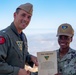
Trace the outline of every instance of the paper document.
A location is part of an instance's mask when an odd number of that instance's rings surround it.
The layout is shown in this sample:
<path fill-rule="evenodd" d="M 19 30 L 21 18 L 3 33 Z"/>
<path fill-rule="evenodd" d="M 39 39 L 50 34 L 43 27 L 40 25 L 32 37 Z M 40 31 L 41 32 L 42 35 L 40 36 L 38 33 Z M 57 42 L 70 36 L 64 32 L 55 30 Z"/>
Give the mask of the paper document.
<path fill-rule="evenodd" d="M 53 75 L 57 73 L 57 55 L 56 51 L 47 51 L 43 52 L 37 52 L 38 64 L 39 62 L 38 71 L 38 75 Z"/>

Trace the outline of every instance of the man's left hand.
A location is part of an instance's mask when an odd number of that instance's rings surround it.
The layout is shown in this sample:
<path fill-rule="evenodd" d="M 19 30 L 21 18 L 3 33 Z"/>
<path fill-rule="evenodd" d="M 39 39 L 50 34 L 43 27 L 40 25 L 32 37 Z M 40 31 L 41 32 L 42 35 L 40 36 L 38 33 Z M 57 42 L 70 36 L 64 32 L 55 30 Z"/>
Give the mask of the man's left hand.
<path fill-rule="evenodd" d="M 34 66 L 38 66 L 38 62 L 37 57 L 32 55 L 31 57 L 31 61 L 36 65 Z"/>

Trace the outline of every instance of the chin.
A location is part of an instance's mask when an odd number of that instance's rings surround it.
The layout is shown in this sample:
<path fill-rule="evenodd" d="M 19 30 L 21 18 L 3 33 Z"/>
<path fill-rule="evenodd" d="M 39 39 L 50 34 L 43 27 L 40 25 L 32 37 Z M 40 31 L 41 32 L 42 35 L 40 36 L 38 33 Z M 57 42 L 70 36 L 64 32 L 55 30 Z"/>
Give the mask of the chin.
<path fill-rule="evenodd" d="M 67 48 L 65 46 L 61 46 L 61 48 Z"/>
<path fill-rule="evenodd" d="M 27 27 L 22 27 L 22 29 L 25 29 Z"/>

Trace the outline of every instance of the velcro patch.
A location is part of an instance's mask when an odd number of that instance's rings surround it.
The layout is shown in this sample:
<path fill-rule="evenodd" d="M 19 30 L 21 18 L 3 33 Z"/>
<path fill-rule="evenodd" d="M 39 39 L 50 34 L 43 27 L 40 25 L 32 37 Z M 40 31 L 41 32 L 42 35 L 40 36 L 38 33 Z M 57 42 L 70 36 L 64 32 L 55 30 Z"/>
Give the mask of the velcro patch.
<path fill-rule="evenodd" d="M 5 38 L 2 36 L 0 36 L 0 44 L 4 44 L 5 42 Z"/>

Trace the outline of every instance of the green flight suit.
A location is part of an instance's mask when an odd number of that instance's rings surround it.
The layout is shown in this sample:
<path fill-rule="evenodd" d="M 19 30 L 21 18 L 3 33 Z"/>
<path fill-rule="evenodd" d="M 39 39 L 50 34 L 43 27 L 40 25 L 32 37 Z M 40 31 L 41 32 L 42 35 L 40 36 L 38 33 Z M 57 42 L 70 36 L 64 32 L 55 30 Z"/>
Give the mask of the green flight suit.
<path fill-rule="evenodd" d="M 21 38 L 16 29 L 14 23 L 11 23 L 11 25 L 7 27 L 7 28 L 0 31 L 0 75 L 17 75 L 20 68 L 24 68 L 25 67 L 25 63 L 28 63 L 30 66 L 31 59 L 30 61 L 30 56 L 31 56 L 28 52 L 27 40 L 25 35 L 22 31 L 22 38 Z M 33 63 L 32 64 L 33 66 Z"/>

